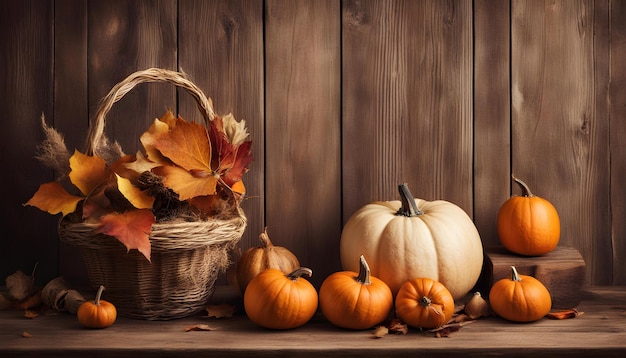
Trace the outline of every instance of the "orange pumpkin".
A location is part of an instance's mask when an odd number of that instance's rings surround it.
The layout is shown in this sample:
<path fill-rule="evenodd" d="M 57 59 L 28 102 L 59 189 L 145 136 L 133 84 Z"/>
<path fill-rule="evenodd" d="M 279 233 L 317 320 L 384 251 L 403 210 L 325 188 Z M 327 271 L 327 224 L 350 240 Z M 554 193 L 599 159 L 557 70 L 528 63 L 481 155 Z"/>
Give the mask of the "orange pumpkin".
<path fill-rule="evenodd" d="M 88 301 L 81 304 L 78 309 L 77 314 L 77 318 L 82 325 L 89 328 L 105 328 L 110 326 L 115 322 L 117 315 L 117 311 L 115 307 L 112 303 L 101 299 L 101 295 L 105 288 L 101 285 L 98 290 L 94 301 Z"/>
<path fill-rule="evenodd" d="M 271 241 L 265 228 L 264 232 L 259 235 L 261 246 L 250 248 L 238 259 L 236 270 L 236 274 L 237 284 L 242 294 L 244 293 L 249 282 L 260 273 L 270 268 L 278 269 L 287 274 L 300 267 L 299 261 L 295 255 L 285 247 L 278 246 L 274 246 Z"/>
<path fill-rule="evenodd" d="M 525 183 L 512 175 L 513 180 L 522 188 L 522 196 L 513 196 L 503 203 L 498 213 L 497 224 L 499 239 L 503 246 L 511 252 L 528 256 L 538 256 L 552 251 L 558 244 L 560 237 L 560 221 L 556 208 L 547 200 L 533 194 Z"/>
<path fill-rule="evenodd" d="M 439 327 L 447 323 L 451 318 L 454 312 L 454 300 L 452 295 L 448 289 L 440 282 L 429 278 L 415 278 L 405 282 L 400 288 L 395 301 L 396 313 L 399 319 L 410 326 L 420 328 L 430 329 Z"/>
<path fill-rule="evenodd" d="M 389 287 L 381 280 L 370 275 L 370 269 L 363 255 L 360 255 L 360 269 L 358 274 L 352 271 L 346 271 L 336 272 L 327 277 L 321 285 L 319 295 L 319 302 L 322 313 L 331 323 L 339 327 L 350 329 L 365 329 L 370 328 L 386 319 L 393 305 L 393 296 Z"/>
<path fill-rule="evenodd" d="M 308 322 L 316 312 L 318 305 L 318 298 L 317 291 L 310 282 L 300 276 L 312 276 L 311 269 L 301 267 L 287 275 L 277 269 L 267 269 L 251 280 L 244 294 L 244 308 L 251 321 L 263 327 L 274 329 L 289 329 L 298 327 Z"/>
<path fill-rule="evenodd" d="M 514 266 L 511 266 L 511 278 L 507 278 L 499 280 L 491 288 L 489 296 L 490 304 L 493 311 L 501 317 L 511 321 L 520 322 L 529 322 L 538 320 L 545 316 L 550 311 L 552 303 L 550 294 L 548 290 L 540 281 L 533 277 L 519 274 Z"/>

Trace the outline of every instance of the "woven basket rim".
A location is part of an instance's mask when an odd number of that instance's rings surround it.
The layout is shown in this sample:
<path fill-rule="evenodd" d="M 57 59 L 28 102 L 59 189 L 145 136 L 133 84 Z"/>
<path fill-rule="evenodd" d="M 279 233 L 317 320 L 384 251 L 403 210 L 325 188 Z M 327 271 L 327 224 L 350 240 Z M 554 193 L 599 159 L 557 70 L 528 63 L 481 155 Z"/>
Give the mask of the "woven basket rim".
<path fill-rule="evenodd" d="M 212 245 L 229 245 L 234 246 L 242 236 L 247 224 L 247 219 L 240 209 L 239 215 L 229 219 L 212 219 L 197 221 L 176 221 L 162 222 L 153 224 L 149 237 L 152 251 L 186 249 L 192 249 Z M 61 241 L 78 247 L 85 246 L 93 247 L 123 245 L 116 238 L 96 232 L 100 224 L 82 222 L 74 223 L 62 219 L 59 224 L 59 236 Z"/>

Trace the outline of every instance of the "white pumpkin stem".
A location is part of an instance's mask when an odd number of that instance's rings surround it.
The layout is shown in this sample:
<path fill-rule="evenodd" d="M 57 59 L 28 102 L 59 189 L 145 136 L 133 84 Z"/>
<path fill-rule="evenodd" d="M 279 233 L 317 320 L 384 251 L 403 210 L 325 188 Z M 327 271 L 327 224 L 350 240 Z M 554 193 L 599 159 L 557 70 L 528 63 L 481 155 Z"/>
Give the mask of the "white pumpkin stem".
<path fill-rule="evenodd" d="M 363 255 L 361 255 L 360 258 L 360 267 L 358 276 L 354 278 L 356 281 L 362 284 L 367 285 L 371 284 L 370 275 L 370 268 Z"/>
<path fill-rule="evenodd" d="M 406 182 L 398 186 L 399 191 L 402 204 L 402 206 L 395 215 L 400 215 L 410 217 L 418 216 L 424 213 L 418 208 L 414 198 L 411 193 Z"/>
<path fill-rule="evenodd" d="M 511 176 L 514 181 L 514 182 L 518 184 L 522 191 L 522 196 L 527 197 L 533 197 L 535 196 L 530 190 L 527 184 L 521 180 L 516 177 L 512 174 Z"/>

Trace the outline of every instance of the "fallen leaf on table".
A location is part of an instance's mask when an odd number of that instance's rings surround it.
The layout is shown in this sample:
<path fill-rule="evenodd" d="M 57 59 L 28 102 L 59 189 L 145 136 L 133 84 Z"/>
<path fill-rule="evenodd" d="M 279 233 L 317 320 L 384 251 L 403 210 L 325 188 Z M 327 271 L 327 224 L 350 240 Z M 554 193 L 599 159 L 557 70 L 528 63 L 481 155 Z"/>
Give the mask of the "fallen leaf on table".
<path fill-rule="evenodd" d="M 399 319 L 394 319 L 389 323 L 388 328 L 390 333 L 401 334 L 407 334 L 408 330 L 408 328 L 406 324 L 401 322 Z"/>
<path fill-rule="evenodd" d="M 186 332 L 193 331 L 211 331 L 215 330 L 215 329 L 205 324 L 196 324 L 196 325 L 185 327 L 184 331 Z"/>
<path fill-rule="evenodd" d="M 574 318 L 584 314 L 584 312 L 579 311 L 576 309 L 571 309 L 567 310 L 563 310 L 559 311 L 551 312 L 546 315 L 547 318 L 558 320 Z"/>
<path fill-rule="evenodd" d="M 31 334 L 28 332 L 24 331 L 22 334 L 22 337 L 27 338 L 32 338 L 32 334 Z"/>
<path fill-rule="evenodd" d="M 437 328 L 426 331 L 427 332 L 431 333 L 435 333 L 435 337 L 440 338 L 445 337 L 449 337 L 451 333 L 457 332 L 458 331 L 464 326 L 471 323 L 476 322 L 473 320 L 469 320 L 471 321 L 467 321 L 456 323 L 457 322 L 451 323 L 449 323 Z"/>
<path fill-rule="evenodd" d="M 213 305 L 209 305 L 205 308 L 208 314 L 207 317 L 221 318 L 226 317 L 232 317 L 236 309 L 236 306 L 229 304 L 223 303 L 225 304 Z"/>
<path fill-rule="evenodd" d="M 39 313 L 36 312 L 31 310 L 25 310 L 24 317 L 27 318 L 31 319 L 35 318 L 39 316 Z"/>
<path fill-rule="evenodd" d="M 372 332 L 374 338 L 381 338 L 385 336 L 389 333 L 389 329 L 387 327 L 383 326 L 377 326 Z"/>

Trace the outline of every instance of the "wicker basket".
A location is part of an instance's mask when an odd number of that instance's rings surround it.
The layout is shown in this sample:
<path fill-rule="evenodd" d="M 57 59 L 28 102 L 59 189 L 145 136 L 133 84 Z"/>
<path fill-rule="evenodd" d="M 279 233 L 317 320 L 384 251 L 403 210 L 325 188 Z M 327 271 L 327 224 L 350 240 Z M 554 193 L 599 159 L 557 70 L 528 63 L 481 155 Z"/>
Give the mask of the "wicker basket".
<path fill-rule="evenodd" d="M 103 234 L 93 234 L 98 225 L 81 222 L 73 222 L 66 217 L 59 223 L 59 236 L 61 241 L 79 248 L 87 269 L 90 281 L 95 290 L 100 284 L 106 287 L 105 298 L 115 304 L 120 315 L 125 317 L 154 320 L 164 320 L 184 317 L 202 311 L 213 292 L 217 275 L 229 265 L 228 253 L 238 242 L 246 228 L 246 218 L 239 205 L 235 203 L 231 213 L 223 218 L 214 218 L 203 221 L 187 221 L 180 219 L 153 224 L 150 237 L 151 247 L 151 262 L 135 250 L 127 251 L 124 245 L 114 238 Z M 101 151 L 106 151 L 103 133 L 106 115 L 114 103 L 120 99 L 137 84 L 145 82 L 167 82 L 186 89 L 195 99 L 206 121 L 214 119 L 215 115 L 209 102 L 203 93 L 181 73 L 153 68 L 134 73 L 116 85 L 102 101 L 95 118 L 89 129 L 87 154 L 97 154 Z"/>

